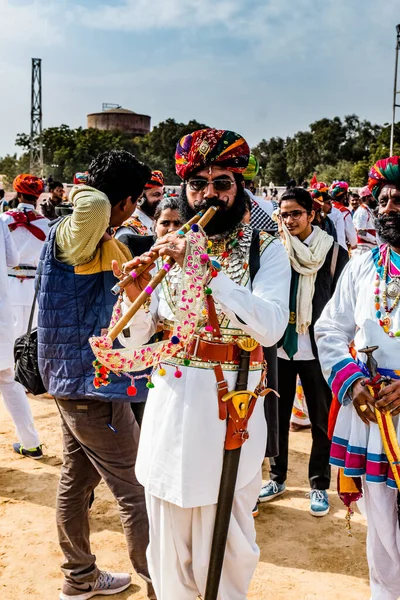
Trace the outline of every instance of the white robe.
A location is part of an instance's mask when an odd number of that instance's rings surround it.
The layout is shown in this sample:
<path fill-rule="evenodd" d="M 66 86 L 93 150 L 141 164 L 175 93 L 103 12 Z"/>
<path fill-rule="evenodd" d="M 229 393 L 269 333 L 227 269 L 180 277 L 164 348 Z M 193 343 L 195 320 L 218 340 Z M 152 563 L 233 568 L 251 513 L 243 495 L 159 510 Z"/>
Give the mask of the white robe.
<path fill-rule="evenodd" d="M 218 405 L 214 369 L 179 366 L 183 376 L 179 379 L 174 377 L 173 358 L 170 364 L 163 362 L 167 372 L 166 377 L 153 376 L 154 389 L 150 389 L 142 425 L 136 469 L 138 479 L 146 489 L 147 493 L 182 507 L 194 507 L 215 504 L 217 500 L 222 466 L 226 425 L 218 416 Z M 288 302 L 290 283 L 290 268 L 286 252 L 279 240 L 274 240 L 260 257 L 260 268 L 254 279 L 251 292 L 249 280 L 245 288 L 235 283 L 222 272 L 210 284 L 214 298 L 219 304 L 230 321 L 229 327 L 242 330 L 265 346 L 272 346 L 282 337 L 288 321 Z M 266 426 L 262 400 L 257 403 L 249 424 L 249 438 L 243 446 L 236 488 L 240 489 L 253 480 L 260 468 L 264 457 L 266 442 Z M 146 343 L 155 331 L 158 320 L 163 319 L 173 320 L 173 314 L 165 296 L 164 289 L 159 286 L 153 294 L 149 312 L 139 311 L 131 324 L 131 338 L 119 337 L 123 345 L 136 346 Z M 260 378 L 261 371 L 250 371 L 248 389 L 254 390 Z M 230 390 L 234 389 L 237 375 L 235 371 L 223 371 Z M 240 323 L 239 316 L 246 325 Z"/>
<path fill-rule="evenodd" d="M 384 332 L 377 319 L 374 296 L 375 285 L 377 249 L 353 258 L 343 272 L 333 296 L 314 327 L 321 366 L 325 377 L 342 404 L 340 409 L 333 436 L 331 454 L 331 463 L 344 469 L 344 474 L 348 476 L 363 476 L 365 497 L 362 503 L 368 522 L 367 550 L 373 600 L 396 600 L 400 595 L 400 536 L 397 518 L 397 500 L 396 485 L 385 455 L 378 425 L 373 422 L 366 426 L 358 416 L 348 394 L 349 387 L 359 378 L 365 377 L 359 364 L 351 358 L 348 348 L 350 343 L 354 340 L 358 360 L 365 364 L 366 356 L 358 350 L 367 346 L 380 346 L 374 354 L 380 369 L 397 370 L 400 377 L 400 338 L 391 338 Z M 393 331 L 400 330 L 400 308 L 391 313 Z M 393 419 L 399 440 L 400 436 L 400 419 L 398 415 Z"/>
<path fill-rule="evenodd" d="M 9 276 L 9 293 L 13 309 L 15 324 L 15 337 L 18 337 L 26 332 L 35 289 L 35 271 L 32 271 L 32 278 L 28 278 L 23 280 Z M 37 267 L 44 242 L 35 237 L 30 231 L 23 227 L 19 227 L 10 233 L 20 255 L 19 265 Z M 32 223 L 47 235 L 50 221 L 46 218 L 41 218 Z M 0 215 L 0 219 L 7 225 L 15 221 L 11 215 L 5 213 Z M 25 210 L 29 211 L 33 210 L 32 204 L 20 203 L 17 210 Z M 37 322 L 37 311 L 34 317 L 33 327 L 35 327 Z"/>
<path fill-rule="evenodd" d="M 12 316 L 12 304 L 10 299 L 9 284 L 9 278 L 7 274 L 7 268 L 17 266 L 20 260 L 19 253 L 6 224 L 0 218 L 0 371 L 13 367 L 14 320 Z"/>

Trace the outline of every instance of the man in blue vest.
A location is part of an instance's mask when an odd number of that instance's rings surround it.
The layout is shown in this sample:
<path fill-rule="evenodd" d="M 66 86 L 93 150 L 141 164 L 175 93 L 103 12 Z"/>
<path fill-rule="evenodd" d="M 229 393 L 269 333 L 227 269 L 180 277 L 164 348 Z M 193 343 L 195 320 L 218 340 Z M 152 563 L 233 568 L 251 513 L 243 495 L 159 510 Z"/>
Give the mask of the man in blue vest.
<path fill-rule="evenodd" d="M 127 247 L 111 237 L 107 231 L 109 227 L 120 226 L 132 213 L 150 175 L 150 170 L 130 153 L 123 151 L 110 151 L 102 154 L 90 163 L 87 184 L 72 189 L 70 197 L 74 205 L 73 213 L 55 224 L 51 230 L 42 253 L 39 302 L 38 352 L 41 375 L 48 392 L 54 396 L 60 413 L 63 437 L 63 463 L 58 491 L 56 515 L 59 540 L 64 556 L 62 568 L 65 578 L 60 600 L 86 600 L 96 595 L 117 593 L 127 588 L 132 580 L 129 574 L 100 571 L 90 548 L 89 532 L 89 500 L 92 492 L 103 478 L 117 500 L 132 563 L 136 571 L 148 583 L 148 598 L 155 598 L 149 578 L 145 552 L 148 544 L 148 523 L 143 489 L 134 475 L 139 429 L 132 413 L 126 390 L 130 382 L 123 378 L 112 377 L 108 387 L 95 387 L 93 357 L 88 341 L 91 336 L 101 334 L 108 327 L 115 298 L 110 291 L 115 282 L 110 261 L 126 262 L 131 256 Z"/>

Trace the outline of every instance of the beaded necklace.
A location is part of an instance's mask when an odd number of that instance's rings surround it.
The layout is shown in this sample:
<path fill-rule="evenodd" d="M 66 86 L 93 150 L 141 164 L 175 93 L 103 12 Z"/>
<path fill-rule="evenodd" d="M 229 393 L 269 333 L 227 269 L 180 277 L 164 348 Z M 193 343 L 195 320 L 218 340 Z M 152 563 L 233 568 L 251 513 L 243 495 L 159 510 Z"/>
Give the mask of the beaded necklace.
<path fill-rule="evenodd" d="M 380 325 L 388 336 L 392 338 L 396 337 L 400 337 L 400 330 L 394 332 L 390 330 L 392 322 L 390 315 L 397 307 L 400 301 L 400 288 L 397 284 L 397 276 L 392 276 L 393 280 L 388 284 L 387 280 L 390 275 L 391 259 L 391 250 L 388 245 L 385 259 L 382 278 L 381 279 L 380 273 L 383 269 L 379 269 L 375 278 L 375 300 L 376 316 Z M 378 262 L 378 266 L 382 268 L 383 260 L 382 254 Z M 393 304 L 389 308 L 388 297 L 394 298 Z M 381 295 L 381 285 L 382 281 L 384 286 Z M 385 314 L 383 315 L 383 310 Z"/>

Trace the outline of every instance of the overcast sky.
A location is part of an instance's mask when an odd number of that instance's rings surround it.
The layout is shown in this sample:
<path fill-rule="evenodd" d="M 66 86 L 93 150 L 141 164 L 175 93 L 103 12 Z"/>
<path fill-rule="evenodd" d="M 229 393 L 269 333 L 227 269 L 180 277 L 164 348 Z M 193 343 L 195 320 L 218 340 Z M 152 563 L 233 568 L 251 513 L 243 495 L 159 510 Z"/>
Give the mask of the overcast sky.
<path fill-rule="evenodd" d="M 319 118 L 353 113 L 380 124 L 391 120 L 396 31 L 395 26 L 400 20 L 400 0 L 29 0 L 0 0 L 0 156 L 13 151 L 16 133 L 30 131 L 30 73 L 32 57 L 42 58 L 43 100 L 43 127 L 56 126 L 65 123 L 72 127 L 85 126 L 87 113 L 100 111 L 103 102 L 117 103 L 133 111 L 152 115 L 152 126 L 169 117 L 186 122 L 193 118 L 219 128 L 238 130 L 253 146 L 263 138 L 291 135 Z"/>

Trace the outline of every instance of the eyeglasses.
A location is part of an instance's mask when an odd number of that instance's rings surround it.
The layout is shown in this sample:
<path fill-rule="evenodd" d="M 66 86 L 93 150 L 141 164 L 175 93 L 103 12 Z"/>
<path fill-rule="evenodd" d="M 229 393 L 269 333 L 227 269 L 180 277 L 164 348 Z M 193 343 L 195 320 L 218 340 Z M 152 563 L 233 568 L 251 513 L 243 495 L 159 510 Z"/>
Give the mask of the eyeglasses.
<path fill-rule="evenodd" d="M 217 192 L 227 191 L 231 189 L 231 188 L 236 182 L 228 178 L 226 179 L 217 179 L 210 181 L 203 179 L 193 179 L 189 180 L 188 185 L 192 191 L 199 192 L 204 190 L 211 184 Z"/>
<path fill-rule="evenodd" d="M 288 212 L 284 212 L 280 213 L 279 218 L 284 221 L 288 220 L 289 218 L 293 218 L 294 220 L 298 220 L 300 219 L 302 214 L 308 212 L 305 210 L 293 210 L 295 211 Z"/>

